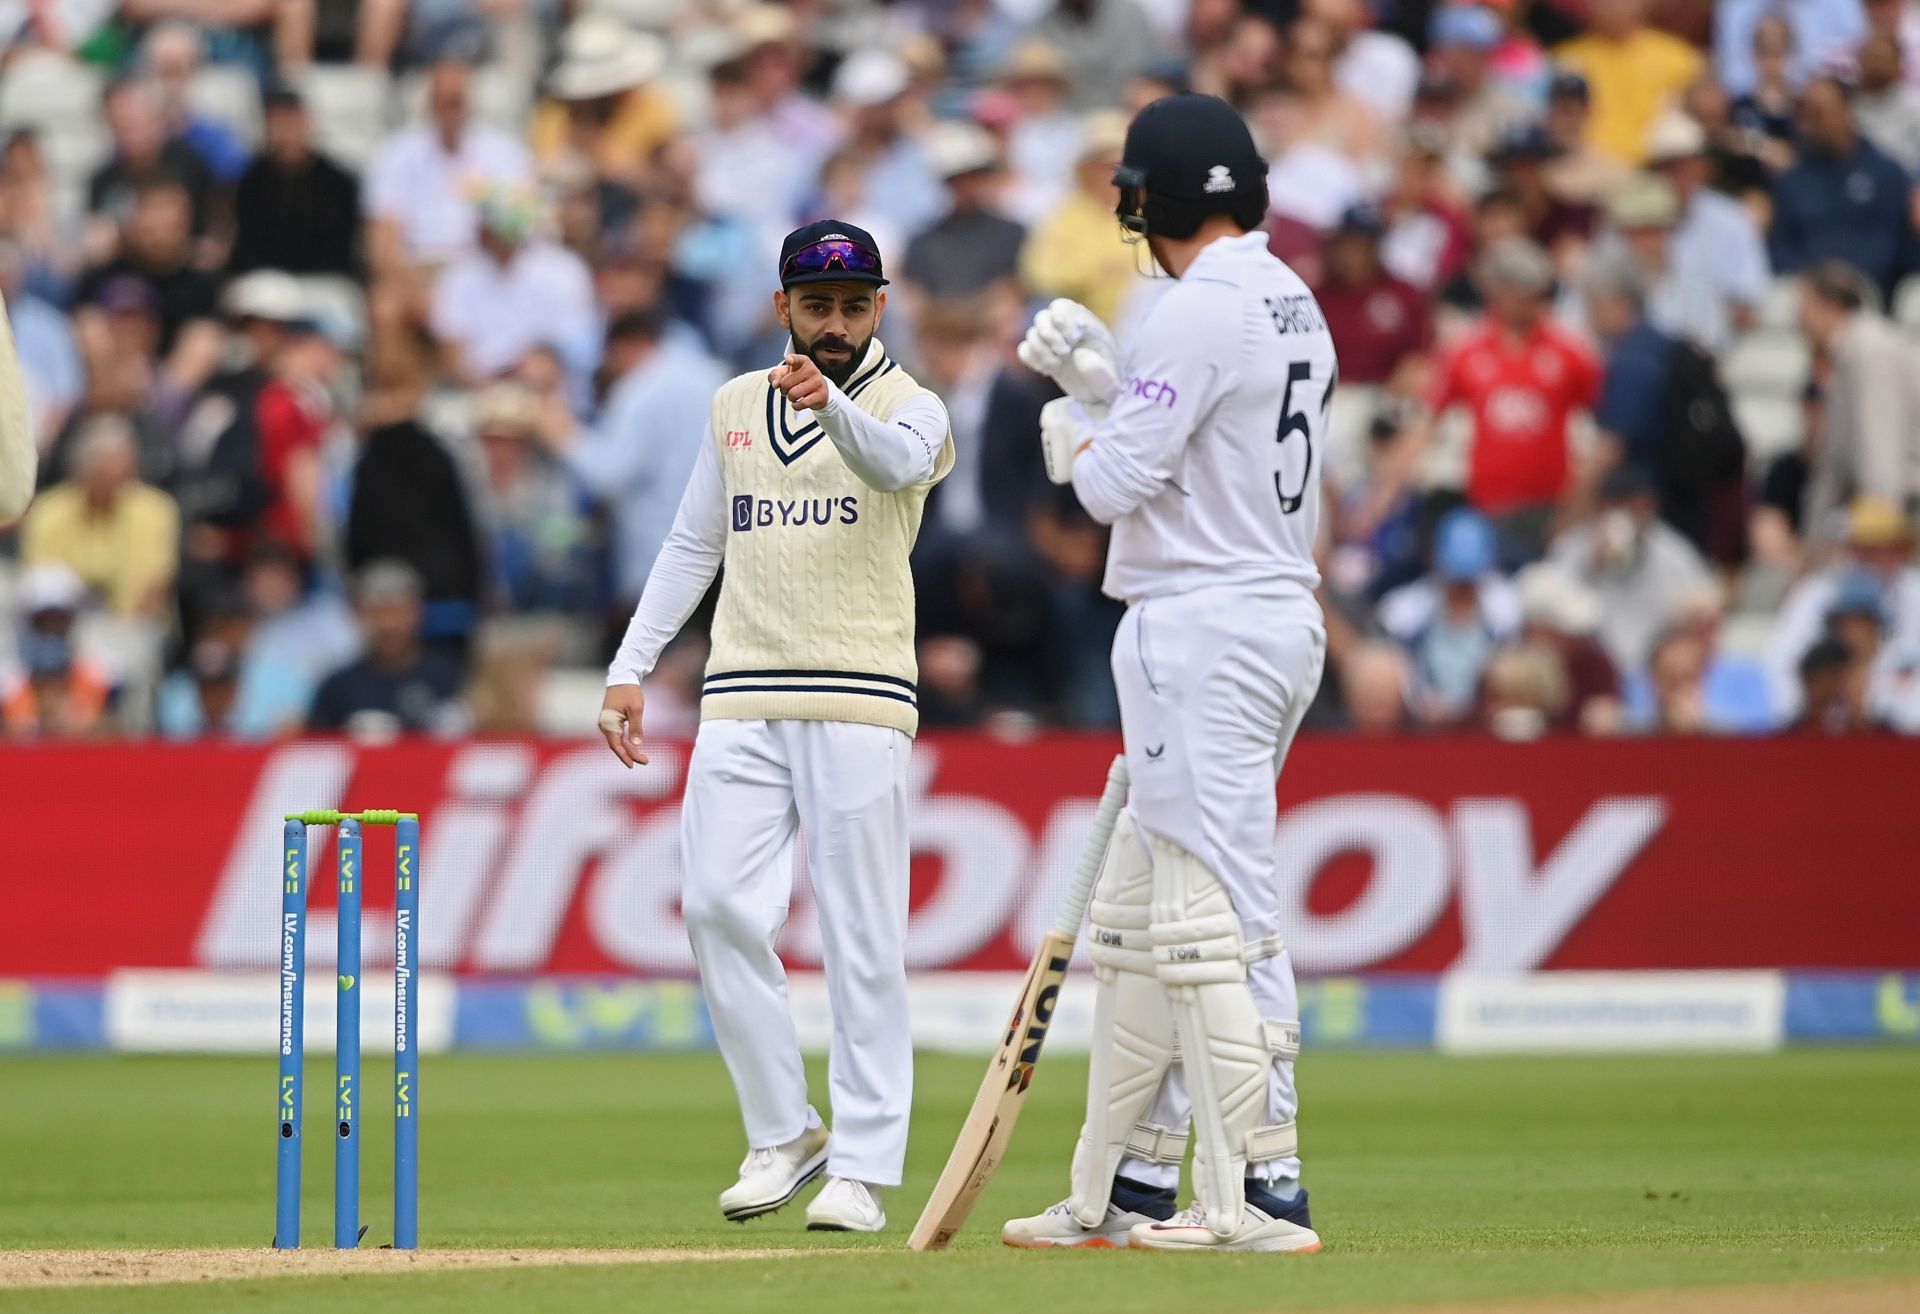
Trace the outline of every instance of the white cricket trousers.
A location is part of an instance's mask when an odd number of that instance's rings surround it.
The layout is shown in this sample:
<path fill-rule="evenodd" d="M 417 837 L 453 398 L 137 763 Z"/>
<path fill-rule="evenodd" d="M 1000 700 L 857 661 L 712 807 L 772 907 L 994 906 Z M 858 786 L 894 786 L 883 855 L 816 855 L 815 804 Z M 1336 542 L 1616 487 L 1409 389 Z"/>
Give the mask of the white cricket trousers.
<path fill-rule="evenodd" d="M 804 832 L 834 1026 L 829 1058 L 832 1136 L 828 1173 L 886 1187 L 901 1182 L 911 1100 L 912 1060 L 904 960 L 909 888 L 910 841 L 907 811 L 909 737 L 891 728 L 832 721 L 705 720 L 697 733 L 682 810 L 683 914 L 717 1038 L 735 1087 L 750 1148 L 780 1146 L 821 1121 L 808 1100 L 804 1070 L 787 997 L 785 970 L 773 948 L 789 910 L 796 829 Z"/>
<path fill-rule="evenodd" d="M 1279 890 L 1274 848 L 1277 822 L 1276 783 L 1293 739 L 1322 679 L 1326 644 L 1324 618 L 1316 600 L 1302 588 L 1264 594 L 1217 587 L 1131 605 L 1117 630 L 1112 659 L 1131 781 L 1129 807 L 1137 826 L 1185 849 L 1215 873 L 1227 888 L 1247 943 L 1279 933 Z M 1299 1004 L 1290 955 L 1284 951 L 1248 965 L 1248 985 L 1266 1020 L 1298 1022 Z M 1183 1075 L 1176 1061 L 1147 1116 L 1156 1124 L 1182 1129 L 1191 1116 Z M 1292 1061 L 1276 1059 L 1272 1066 L 1266 1123 L 1292 1122 L 1299 1109 Z M 1118 1172 L 1155 1186 L 1177 1186 L 1179 1167 L 1126 1159 Z M 1299 1159 L 1290 1157 L 1256 1165 L 1254 1171 L 1270 1183 L 1299 1179 Z"/>

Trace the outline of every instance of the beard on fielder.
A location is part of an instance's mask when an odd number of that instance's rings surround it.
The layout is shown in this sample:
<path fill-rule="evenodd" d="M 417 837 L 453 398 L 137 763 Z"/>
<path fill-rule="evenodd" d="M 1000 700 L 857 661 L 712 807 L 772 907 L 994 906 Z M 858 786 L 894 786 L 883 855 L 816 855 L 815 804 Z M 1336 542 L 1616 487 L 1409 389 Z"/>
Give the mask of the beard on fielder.
<path fill-rule="evenodd" d="M 878 1231 L 886 1225 L 879 1190 L 901 1181 L 913 1084 L 904 956 L 909 877 L 908 760 L 917 722 L 913 587 L 908 561 L 928 493 L 955 461 L 943 404 L 896 365 L 875 335 L 887 304 L 880 252 L 864 230 L 829 219 L 796 230 L 784 242 L 773 306 L 792 343 L 781 364 L 734 378 L 715 394 L 708 437 L 610 672 L 599 727 L 624 765 L 644 764 L 642 682 L 725 563 L 682 812 L 683 912 L 717 1038 L 740 1102 L 748 1147 L 737 1181 L 718 1197 L 724 1216 L 738 1222 L 780 1209 L 823 1172 L 829 1179 L 806 1212 L 812 1230 Z M 811 1104 L 774 938 L 787 917 L 796 830 L 804 828 L 834 1022 L 829 1074 L 832 1134 Z"/>

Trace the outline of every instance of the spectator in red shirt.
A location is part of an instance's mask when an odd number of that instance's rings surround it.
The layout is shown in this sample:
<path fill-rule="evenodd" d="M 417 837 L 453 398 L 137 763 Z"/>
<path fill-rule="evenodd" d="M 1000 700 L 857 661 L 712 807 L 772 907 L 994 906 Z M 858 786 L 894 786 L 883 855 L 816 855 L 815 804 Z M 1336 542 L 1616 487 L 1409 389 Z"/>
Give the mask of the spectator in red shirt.
<path fill-rule="evenodd" d="M 1503 560 L 1510 568 L 1537 559 L 1570 483 L 1569 419 L 1594 405 L 1603 373 L 1598 360 L 1581 340 L 1549 317 L 1554 270 L 1543 250 L 1525 239 L 1507 239 L 1488 248 L 1475 271 L 1488 309 L 1482 321 L 1463 336 L 1437 365 L 1428 398 L 1429 416 L 1418 424 L 1399 467 L 1400 477 L 1412 477 L 1431 438 L 1434 422 L 1455 406 L 1465 406 L 1472 414 L 1466 491 L 1470 501 L 1496 522 Z"/>
<path fill-rule="evenodd" d="M 321 448 L 333 416 L 330 386 L 344 366 L 340 343 L 318 323 L 302 322 L 294 330 L 269 363 L 271 378 L 261 389 L 255 407 L 261 477 L 268 502 L 258 524 L 259 537 L 286 545 L 305 561 L 314 553 L 323 477 Z"/>
<path fill-rule="evenodd" d="M 1378 209 L 1368 204 L 1350 208 L 1326 239 L 1325 277 L 1314 289 L 1338 352 L 1343 382 L 1382 385 L 1408 395 L 1417 394 L 1424 355 L 1432 340 L 1430 298 L 1384 270 L 1379 246 L 1387 224 Z"/>

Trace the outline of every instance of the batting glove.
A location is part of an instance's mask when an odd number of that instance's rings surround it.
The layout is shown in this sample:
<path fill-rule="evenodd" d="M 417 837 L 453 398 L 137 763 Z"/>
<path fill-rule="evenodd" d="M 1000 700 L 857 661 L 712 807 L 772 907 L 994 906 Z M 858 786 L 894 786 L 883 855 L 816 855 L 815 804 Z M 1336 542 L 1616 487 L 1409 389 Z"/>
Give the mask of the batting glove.
<path fill-rule="evenodd" d="M 1040 429 L 1046 475 L 1052 484 L 1064 485 L 1070 482 L 1072 466 L 1082 447 L 1088 440 L 1092 426 L 1086 410 L 1070 396 L 1050 401 L 1041 409 Z"/>
<path fill-rule="evenodd" d="M 1119 348 L 1110 330 L 1096 315 L 1078 303 L 1063 298 L 1055 300 L 1037 313 L 1016 354 L 1028 367 L 1053 379 L 1070 397 L 1087 408 L 1098 420 L 1120 391 Z"/>

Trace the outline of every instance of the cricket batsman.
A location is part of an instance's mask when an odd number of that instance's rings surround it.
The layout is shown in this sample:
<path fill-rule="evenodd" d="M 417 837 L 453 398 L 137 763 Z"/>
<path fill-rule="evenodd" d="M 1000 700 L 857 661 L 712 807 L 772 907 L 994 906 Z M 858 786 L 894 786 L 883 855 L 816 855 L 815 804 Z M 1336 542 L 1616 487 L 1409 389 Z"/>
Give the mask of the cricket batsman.
<path fill-rule="evenodd" d="M 784 240 L 773 307 L 792 344 L 779 366 L 733 378 L 715 395 L 707 441 L 611 669 L 599 727 L 623 764 L 643 763 L 641 683 L 725 564 L 682 816 L 683 914 L 721 1051 L 741 1105 L 749 1151 L 719 1206 L 735 1222 L 778 1210 L 824 1171 L 830 1179 L 806 1211 L 809 1229 L 875 1232 L 886 1225 L 877 1189 L 901 1182 L 913 1082 L 904 957 L 909 892 L 908 759 L 917 724 L 914 595 L 908 560 L 929 491 L 955 458 L 944 405 L 897 366 L 875 335 L 887 306 L 881 254 L 867 232 L 840 221 L 818 221 Z M 805 834 L 834 1023 L 830 1054 L 831 1136 L 810 1102 L 775 939 L 788 914 L 796 827 Z"/>
<path fill-rule="evenodd" d="M 1057 300 L 1037 316 L 1019 352 L 1069 393 L 1042 412 L 1042 439 L 1049 478 L 1071 485 L 1090 516 L 1113 527 L 1103 588 L 1128 604 L 1112 653 L 1132 789 L 1092 897 L 1088 940 L 1097 978 L 1091 1077 L 1068 1200 L 1038 1216 L 1006 1222 L 1002 1238 L 1012 1246 L 1128 1246 L 1171 1250 L 1316 1251 L 1295 1134 L 1299 1016 L 1294 976 L 1278 923 L 1275 780 L 1322 675 L 1326 643 L 1313 554 L 1320 508 L 1318 459 L 1336 379 L 1335 349 L 1316 301 L 1300 278 L 1266 249 L 1267 170 L 1241 117 L 1217 97 L 1187 94 L 1154 101 L 1131 122 L 1117 175 L 1119 220 L 1174 280 L 1123 354 L 1108 329 L 1081 305 Z M 1176 1214 L 1175 1193 L 1190 1122 L 1195 1139 L 1195 1205 Z"/>

